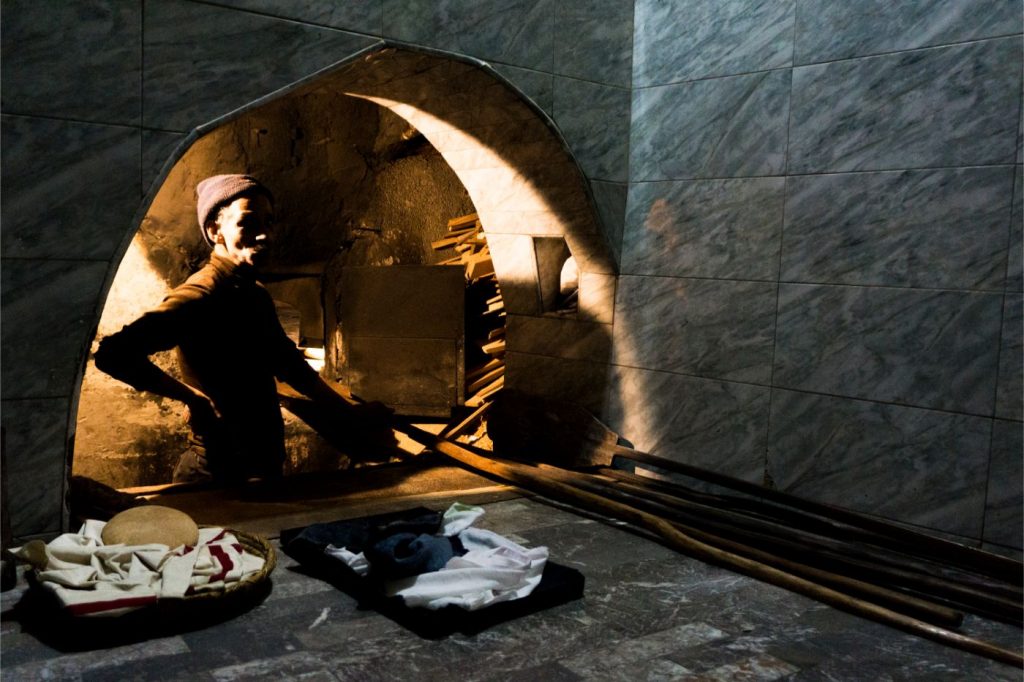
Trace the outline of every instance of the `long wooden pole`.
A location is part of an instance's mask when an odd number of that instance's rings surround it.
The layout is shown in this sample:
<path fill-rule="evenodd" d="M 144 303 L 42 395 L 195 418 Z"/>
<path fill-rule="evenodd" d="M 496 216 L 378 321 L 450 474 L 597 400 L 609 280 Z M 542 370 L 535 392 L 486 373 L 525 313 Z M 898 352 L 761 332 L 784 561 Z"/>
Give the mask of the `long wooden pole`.
<path fill-rule="evenodd" d="M 930 624 L 923 621 L 850 596 L 741 556 L 711 546 L 686 535 L 667 521 L 650 514 L 553 480 L 525 466 L 507 462 L 499 463 L 476 454 L 465 447 L 450 441 L 438 439 L 433 446 L 435 450 L 473 469 L 499 477 L 508 481 L 635 524 L 656 534 L 669 545 L 694 557 L 732 568 L 839 608 L 969 652 L 1024 669 L 1024 657 L 1013 651 Z"/>
<path fill-rule="evenodd" d="M 963 566 L 954 566 L 935 560 L 933 552 L 919 553 L 913 543 L 902 543 L 870 530 L 859 528 L 846 523 L 764 500 L 732 495 L 721 495 L 699 492 L 680 483 L 664 481 L 613 468 L 601 467 L 592 475 L 614 480 L 628 490 L 642 491 L 643 495 L 667 496 L 692 501 L 756 518 L 784 523 L 788 526 L 827 536 L 871 544 L 907 558 L 906 564 L 917 570 L 956 583 L 980 588 L 991 594 L 1004 597 L 1019 605 L 1024 593 L 1019 583 L 1005 581 Z"/>
<path fill-rule="evenodd" d="M 937 625 L 957 627 L 962 623 L 963 613 L 956 610 L 851 577 L 788 559 L 701 529 L 673 519 L 669 519 L 675 527 L 689 536 L 713 546 L 749 558 L 812 581 L 893 609 Z M 647 501 L 619 490 L 613 485 L 603 485 L 592 476 L 577 472 L 544 465 L 537 468 L 542 472 L 564 483 L 635 507 Z M 657 507 L 647 510 L 640 506 L 640 511 L 653 511 Z"/>
<path fill-rule="evenodd" d="M 996 593 L 1020 600 L 1024 595 L 1024 590 L 1019 583 L 1005 581 L 961 565 L 955 566 L 935 558 L 935 552 L 919 552 L 913 543 L 905 543 L 881 533 L 809 512 L 766 500 L 736 495 L 724 495 L 701 492 L 675 481 L 671 482 L 655 479 L 618 469 L 603 467 L 593 471 L 593 475 L 615 480 L 627 489 L 641 491 L 645 494 L 667 495 L 760 519 L 783 523 L 787 526 L 839 539 L 869 544 L 909 558 L 913 562 L 925 562 L 929 573 L 937 573 L 952 581 L 975 585 L 982 585 Z"/>
<path fill-rule="evenodd" d="M 1019 585 L 1024 578 L 1020 563 L 1011 559 L 900 527 L 856 512 L 798 497 L 732 477 L 620 446 L 609 447 L 609 453 L 636 462 L 712 483 L 784 504 L 875 531 L 897 543 L 903 543 L 929 553 L 942 561 L 964 566 L 987 575 Z"/>
<path fill-rule="evenodd" d="M 744 532 L 758 533 L 766 538 L 798 543 L 823 550 L 827 556 L 840 560 L 845 556 L 855 560 L 865 559 L 874 563 L 882 570 L 892 570 L 899 584 L 915 583 L 925 587 L 935 588 L 935 594 L 959 598 L 970 604 L 980 600 L 984 603 L 990 598 L 996 602 L 995 610 L 1014 622 L 1021 622 L 1021 590 L 1015 586 L 973 573 L 963 573 L 964 569 L 952 571 L 932 559 L 886 547 L 863 543 L 870 541 L 853 534 L 856 544 L 836 540 L 836 535 L 844 535 L 828 524 L 809 530 L 799 527 L 799 519 L 794 519 L 782 526 L 776 519 L 737 510 L 705 500 L 699 502 L 649 489 L 630 480 L 616 480 L 613 491 L 621 491 L 640 498 L 646 504 L 650 502 L 659 504 L 663 508 L 650 508 L 651 512 L 665 516 L 661 509 L 666 507 L 677 513 L 687 515 L 698 514 L 701 521 L 726 523 L 742 528 Z M 575 474 L 591 481 L 611 481 L 602 475 L 581 473 Z"/>
<path fill-rule="evenodd" d="M 769 549 L 778 557 L 800 557 L 802 564 L 823 570 L 827 567 L 830 574 L 842 574 L 850 577 L 871 575 L 885 588 L 896 587 L 929 597 L 938 598 L 966 610 L 988 617 L 1015 623 L 1020 621 L 1020 603 L 1005 599 L 975 587 L 947 582 L 933 575 L 902 567 L 897 563 L 881 563 L 884 559 L 842 544 L 806 533 L 791 532 L 785 528 L 750 524 L 749 519 L 701 505 L 694 509 L 639 496 L 611 485 L 603 485 L 584 474 L 539 464 L 538 470 L 572 486 L 609 498 L 669 521 L 675 525 L 703 531 L 712 536 L 742 539 L 746 546 L 764 550 Z M 930 621 L 950 625 L 948 620 Z"/>

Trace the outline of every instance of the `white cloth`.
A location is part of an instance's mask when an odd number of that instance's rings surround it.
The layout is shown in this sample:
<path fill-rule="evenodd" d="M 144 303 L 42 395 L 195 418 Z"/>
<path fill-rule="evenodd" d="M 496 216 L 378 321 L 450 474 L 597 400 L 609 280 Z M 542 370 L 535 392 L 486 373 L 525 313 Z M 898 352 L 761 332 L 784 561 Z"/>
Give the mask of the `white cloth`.
<path fill-rule="evenodd" d="M 369 573 L 370 567 L 369 563 L 362 552 L 354 553 L 345 548 L 340 548 L 330 544 L 325 549 L 326 554 L 344 563 L 360 576 L 364 576 Z"/>
<path fill-rule="evenodd" d="M 548 556 L 547 547 L 528 549 L 492 531 L 471 527 L 484 513 L 483 508 L 455 502 L 444 514 L 438 535 L 449 537 L 457 535 L 467 553 L 453 558 L 440 570 L 386 582 L 384 587 L 387 596 L 401 596 L 407 606 L 435 609 L 453 605 L 469 610 L 476 610 L 500 602 L 528 596 L 540 582 Z M 362 552 L 356 553 L 329 544 L 324 553 L 343 562 L 360 576 L 366 576 L 372 568 Z"/>
<path fill-rule="evenodd" d="M 260 570 L 264 564 L 264 559 L 245 551 L 234 535 L 220 528 L 201 528 L 197 546 L 180 546 L 173 549 L 161 544 L 133 545 L 104 545 L 100 539 L 105 522 L 88 520 L 77 533 L 65 533 L 47 544 L 37 540 L 12 550 L 15 555 L 32 563 L 42 586 L 51 591 L 73 615 L 118 615 L 165 598 L 179 598 L 194 592 L 219 590 Z"/>
<path fill-rule="evenodd" d="M 548 556 L 548 549 L 544 546 L 528 549 L 492 531 L 471 527 L 484 513 L 483 508 L 456 502 L 444 513 L 438 535 L 449 537 L 457 535 L 467 553 L 453 558 L 440 570 L 386 582 L 384 586 L 386 596 L 401 596 L 407 606 L 434 609 L 455 605 L 467 610 L 475 610 L 500 602 L 522 598 L 530 594 L 540 582 Z M 372 568 L 362 552 L 358 553 L 329 544 L 324 553 L 344 563 L 360 576 L 368 575 Z"/>
<path fill-rule="evenodd" d="M 467 550 L 466 555 L 454 557 L 440 570 L 386 583 L 385 588 L 387 596 L 401 596 L 408 606 L 439 609 L 452 604 L 468 610 L 475 610 L 500 602 L 518 599 L 529 595 L 540 582 L 548 556 L 548 547 L 526 548 L 494 532 L 470 527 L 462 531 L 458 536 Z"/>
<path fill-rule="evenodd" d="M 442 519 L 442 526 L 440 534 L 449 537 L 457 535 L 474 523 L 485 513 L 483 507 L 472 506 L 457 502 L 455 502 L 445 512 Z"/>

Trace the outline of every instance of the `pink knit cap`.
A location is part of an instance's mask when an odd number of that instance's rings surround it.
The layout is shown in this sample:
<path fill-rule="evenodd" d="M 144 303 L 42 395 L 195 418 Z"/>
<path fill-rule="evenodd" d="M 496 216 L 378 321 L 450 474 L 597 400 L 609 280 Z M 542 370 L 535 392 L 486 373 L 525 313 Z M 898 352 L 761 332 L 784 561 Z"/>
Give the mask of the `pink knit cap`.
<path fill-rule="evenodd" d="M 212 244 L 204 226 L 210 217 L 222 206 L 245 194 L 262 193 L 273 203 L 273 195 L 265 186 L 252 176 L 243 174 L 223 174 L 209 177 L 202 181 L 196 186 L 197 205 L 197 216 L 201 233 L 208 244 Z"/>

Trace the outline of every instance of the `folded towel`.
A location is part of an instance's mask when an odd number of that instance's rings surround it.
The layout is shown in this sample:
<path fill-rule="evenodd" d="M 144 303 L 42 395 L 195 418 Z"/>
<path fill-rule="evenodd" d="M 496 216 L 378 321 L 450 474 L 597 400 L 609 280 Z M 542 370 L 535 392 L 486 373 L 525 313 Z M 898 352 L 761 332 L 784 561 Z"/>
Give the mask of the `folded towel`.
<path fill-rule="evenodd" d="M 41 585 L 55 594 L 72 615 L 118 615 L 155 602 L 161 598 L 178 598 L 198 592 L 220 590 L 264 568 L 264 559 L 245 551 L 233 534 L 221 528 L 201 528 L 196 546 L 183 545 L 173 549 L 161 544 L 135 545 L 104 545 L 99 537 L 105 522 L 90 520 L 76 533 L 65 533 L 47 544 L 33 541 L 12 551 L 15 555 L 34 564 Z"/>

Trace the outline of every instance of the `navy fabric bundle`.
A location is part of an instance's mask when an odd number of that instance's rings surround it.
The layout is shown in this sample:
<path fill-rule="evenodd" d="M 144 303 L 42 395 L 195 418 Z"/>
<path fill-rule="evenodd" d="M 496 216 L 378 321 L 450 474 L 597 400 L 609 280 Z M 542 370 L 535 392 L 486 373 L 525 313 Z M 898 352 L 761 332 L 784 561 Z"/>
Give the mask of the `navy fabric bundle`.
<path fill-rule="evenodd" d="M 382 524 L 375 524 L 365 521 L 351 521 L 314 524 L 302 530 L 297 539 L 313 545 L 343 547 L 354 553 L 363 552 L 371 567 L 374 577 L 378 579 L 392 579 L 411 576 L 426 572 L 440 570 L 453 556 L 466 554 L 458 539 L 435 535 L 441 528 L 443 513 L 432 512 L 401 518 Z"/>
<path fill-rule="evenodd" d="M 451 538 L 440 536 L 402 532 L 386 536 L 367 548 L 364 553 L 375 575 L 387 579 L 401 578 L 439 570 L 456 554 Z"/>
<path fill-rule="evenodd" d="M 453 605 L 437 610 L 408 607 L 400 596 L 386 597 L 383 585 L 386 580 L 375 579 L 379 567 L 374 566 L 368 576 L 360 576 L 339 560 L 323 553 L 326 546 L 345 547 L 356 554 L 389 535 L 404 533 L 435 535 L 440 528 L 442 514 L 421 507 L 416 509 L 285 530 L 281 534 L 282 549 L 311 572 L 334 584 L 359 601 L 361 608 L 373 608 L 424 638 L 436 640 L 457 632 L 474 634 L 499 623 L 579 598 L 583 595 L 585 580 L 580 571 L 548 561 L 540 584 L 528 597 L 495 604 L 476 611 L 469 611 Z"/>

